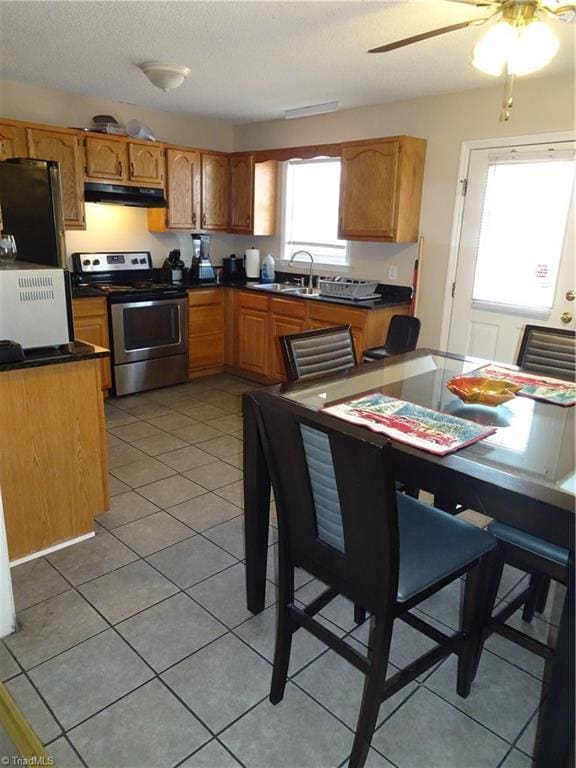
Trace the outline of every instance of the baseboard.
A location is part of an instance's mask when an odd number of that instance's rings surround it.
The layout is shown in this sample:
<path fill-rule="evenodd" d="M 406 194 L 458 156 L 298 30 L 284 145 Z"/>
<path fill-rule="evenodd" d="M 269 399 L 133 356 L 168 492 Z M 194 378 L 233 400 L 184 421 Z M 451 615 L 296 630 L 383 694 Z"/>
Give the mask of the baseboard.
<path fill-rule="evenodd" d="M 91 531 L 78 537 L 64 541 L 46 548 L 24 556 L 15 560 L 9 562 L 10 568 L 52 553 L 64 548 L 81 542 L 95 536 L 95 532 Z"/>

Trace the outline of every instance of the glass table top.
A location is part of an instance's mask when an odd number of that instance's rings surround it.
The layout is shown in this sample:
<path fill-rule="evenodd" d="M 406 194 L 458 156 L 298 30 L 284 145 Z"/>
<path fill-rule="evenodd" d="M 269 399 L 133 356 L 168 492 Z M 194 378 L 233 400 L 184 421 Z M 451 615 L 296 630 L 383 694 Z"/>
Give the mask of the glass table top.
<path fill-rule="evenodd" d="M 289 386 L 280 392 L 281 396 L 315 410 L 342 400 L 351 399 L 368 392 L 378 391 L 385 395 L 413 403 L 485 425 L 495 426 L 498 430 L 486 439 L 452 454 L 531 480 L 537 483 L 572 495 L 576 494 L 576 478 L 574 462 L 575 424 L 575 409 L 536 401 L 526 397 L 517 397 L 496 407 L 476 404 L 465 404 L 446 388 L 446 381 L 455 376 L 476 370 L 486 362 L 475 360 L 461 360 L 431 352 L 421 352 L 406 356 L 399 356 L 398 361 L 365 365 L 332 379 Z"/>

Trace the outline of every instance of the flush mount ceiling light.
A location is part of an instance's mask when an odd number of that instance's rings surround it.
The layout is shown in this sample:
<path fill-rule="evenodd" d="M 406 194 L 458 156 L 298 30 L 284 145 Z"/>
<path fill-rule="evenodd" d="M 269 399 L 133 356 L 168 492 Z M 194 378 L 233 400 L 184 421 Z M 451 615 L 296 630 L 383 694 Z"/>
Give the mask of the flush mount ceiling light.
<path fill-rule="evenodd" d="M 465 3 L 495 9 L 491 15 L 462 22 L 423 33 L 372 49 L 368 53 L 382 53 L 461 29 L 477 26 L 492 22 L 487 32 L 474 47 L 472 65 L 480 71 L 495 76 L 506 75 L 503 105 L 500 120 L 509 121 L 512 105 L 512 90 L 515 77 L 532 73 L 546 66 L 553 58 L 559 47 L 558 41 L 543 19 L 570 22 L 576 19 L 576 4 L 558 5 L 558 0 L 466 0 L 449 0 L 453 2 Z"/>
<path fill-rule="evenodd" d="M 164 91 L 172 90 L 180 86 L 190 73 L 190 68 L 165 61 L 149 61 L 139 65 L 140 68 L 148 78 L 152 84 Z"/>
<path fill-rule="evenodd" d="M 305 107 L 287 110 L 284 113 L 285 119 L 290 119 L 308 116 L 318 115 L 336 111 L 340 102 L 334 101 Z"/>

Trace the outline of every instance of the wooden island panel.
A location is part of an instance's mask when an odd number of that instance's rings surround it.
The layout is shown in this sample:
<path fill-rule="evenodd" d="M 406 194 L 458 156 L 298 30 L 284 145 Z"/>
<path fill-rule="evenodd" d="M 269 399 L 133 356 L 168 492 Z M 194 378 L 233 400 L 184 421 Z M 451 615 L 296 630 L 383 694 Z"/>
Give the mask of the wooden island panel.
<path fill-rule="evenodd" d="M 101 389 L 101 368 L 99 359 L 0 372 L 0 481 L 7 533 L 9 556 L 11 561 L 94 532 L 93 517 L 108 510 L 108 468 L 103 399 Z"/>

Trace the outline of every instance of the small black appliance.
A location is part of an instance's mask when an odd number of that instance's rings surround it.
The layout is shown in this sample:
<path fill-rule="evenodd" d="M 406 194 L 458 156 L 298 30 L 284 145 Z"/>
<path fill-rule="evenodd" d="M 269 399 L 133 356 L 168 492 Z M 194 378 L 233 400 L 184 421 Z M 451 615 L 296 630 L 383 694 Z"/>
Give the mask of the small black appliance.
<path fill-rule="evenodd" d="M 222 260 L 222 266 L 223 270 L 222 277 L 224 284 L 244 284 L 246 281 L 246 273 L 243 258 L 237 258 L 235 254 L 231 254 L 231 256 Z"/>

